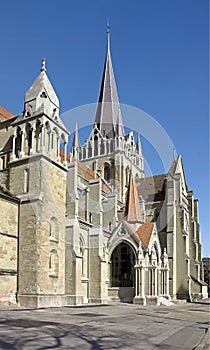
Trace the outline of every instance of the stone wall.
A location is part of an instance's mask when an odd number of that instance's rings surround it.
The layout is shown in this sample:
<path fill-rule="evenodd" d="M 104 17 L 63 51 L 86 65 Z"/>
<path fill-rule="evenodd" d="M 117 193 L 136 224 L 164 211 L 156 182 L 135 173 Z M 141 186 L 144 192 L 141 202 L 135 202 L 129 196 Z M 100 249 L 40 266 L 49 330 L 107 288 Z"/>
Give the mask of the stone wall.
<path fill-rule="evenodd" d="M 18 238 L 18 201 L 17 201 L 2 194 L 0 194 L 0 211 L 1 215 L 0 228 L 0 304 L 5 304 L 7 305 L 16 302 L 17 282 L 17 266 L 18 262 L 17 260 Z"/>

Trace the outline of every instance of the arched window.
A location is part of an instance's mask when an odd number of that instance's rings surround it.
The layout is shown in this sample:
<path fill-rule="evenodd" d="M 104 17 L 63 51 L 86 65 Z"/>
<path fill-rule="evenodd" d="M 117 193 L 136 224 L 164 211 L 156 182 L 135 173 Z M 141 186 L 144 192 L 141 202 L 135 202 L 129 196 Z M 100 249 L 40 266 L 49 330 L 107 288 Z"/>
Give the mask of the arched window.
<path fill-rule="evenodd" d="M 130 170 L 128 166 L 127 165 L 126 172 L 126 184 L 128 187 L 130 175 Z"/>
<path fill-rule="evenodd" d="M 93 220 L 92 219 L 92 213 L 89 213 L 89 221 L 91 224 Z"/>
<path fill-rule="evenodd" d="M 50 237 L 56 240 L 57 242 L 59 238 L 59 228 L 57 219 L 54 217 L 53 216 L 50 220 Z"/>
<path fill-rule="evenodd" d="M 80 245 L 80 252 L 82 260 L 81 273 L 84 274 L 84 263 L 85 247 L 84 240 L 82 236 L 80 235 L 79 243 Z"/>
<path fill-rule="evenodd" d="M 50 252 L 49 261 L 49 276 L 52 277 L 58 277 L 59 273 L 59 258 L 56 250 L 54 249 L 53 248 Z"/>
<path fill-rule="evenodd" d="M 135 258 L 134 253 L 132 249 L 129 245 L 125 243 L 122 243 L 116 247 L 112 254 L 112 259 L 111 257 L 112 265 L 112 269 L 111 273 L 112 279 L 112 287 L 133 287 L 134 285 L 134 272 Z"/>
<path fill-rule="evenodd" d="M 105 164 L 104 169 L 104 178 L 107 182 L 108 181 L 110 180 L 110 166 L 107 164 Z"/>

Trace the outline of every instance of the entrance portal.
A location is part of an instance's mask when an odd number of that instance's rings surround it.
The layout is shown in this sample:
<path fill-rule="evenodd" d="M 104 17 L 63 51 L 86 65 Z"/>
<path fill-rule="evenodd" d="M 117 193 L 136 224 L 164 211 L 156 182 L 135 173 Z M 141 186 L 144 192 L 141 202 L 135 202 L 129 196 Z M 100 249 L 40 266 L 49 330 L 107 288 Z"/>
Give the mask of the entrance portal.
<path fill-rule="evenodd" d="M 111 282 L 111 286 L 114 287 L 134 287 L 134 272 L 135 258 L 134 253 L 132 249 L 129 245 L 125 243 L 122 243 L 116 247 L 112 254 L 112 261 Z"/>

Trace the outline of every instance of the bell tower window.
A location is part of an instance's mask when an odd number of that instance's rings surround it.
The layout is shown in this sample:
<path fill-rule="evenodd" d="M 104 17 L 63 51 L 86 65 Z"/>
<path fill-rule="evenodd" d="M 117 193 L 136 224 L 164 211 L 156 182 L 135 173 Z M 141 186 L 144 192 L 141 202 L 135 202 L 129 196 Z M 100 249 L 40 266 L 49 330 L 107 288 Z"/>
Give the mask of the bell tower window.
<path fill-rule="evenodd" d="M 106 181 L 109 181 L 110 179 L 110 166 L 106 164 L 104 167 L 104 177 Z"/>

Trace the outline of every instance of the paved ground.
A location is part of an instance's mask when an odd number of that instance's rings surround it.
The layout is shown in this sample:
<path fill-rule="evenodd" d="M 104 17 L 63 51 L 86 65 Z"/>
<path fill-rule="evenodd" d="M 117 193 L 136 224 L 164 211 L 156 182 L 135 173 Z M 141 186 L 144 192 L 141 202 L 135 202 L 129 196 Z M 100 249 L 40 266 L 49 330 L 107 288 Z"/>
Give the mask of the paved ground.
<path fill-rule="evenodd" d="M 164 306 L 146 307 L 128 304 L 122 304 L 98 306 L 74 307 L 68 307 L 34 310 L 5 308 L 0 310 L 0 349 L 37 350 L 57 349 L 98 350 L 112 350 L 116 349 L 131 350 L 140 349 L 145 350 L 150 349 L 173 350 L 183 349 L 200 350 L 205 350 L 210 349 L 209 344 L 209 301 L 199 303 L 179 304 L 168 307 Z"/>

